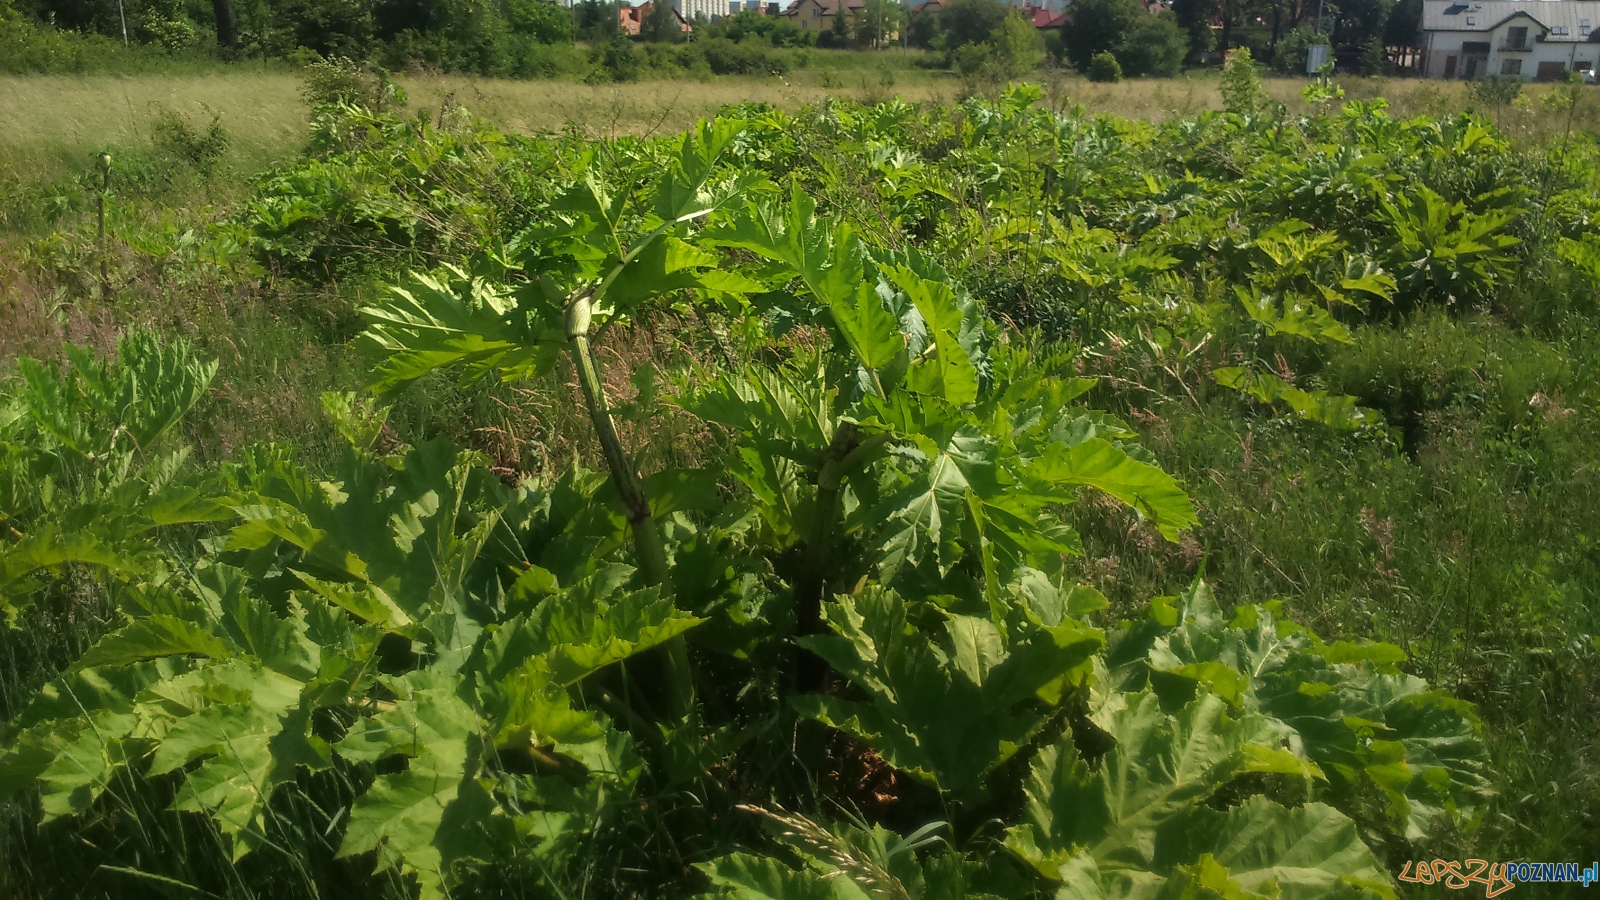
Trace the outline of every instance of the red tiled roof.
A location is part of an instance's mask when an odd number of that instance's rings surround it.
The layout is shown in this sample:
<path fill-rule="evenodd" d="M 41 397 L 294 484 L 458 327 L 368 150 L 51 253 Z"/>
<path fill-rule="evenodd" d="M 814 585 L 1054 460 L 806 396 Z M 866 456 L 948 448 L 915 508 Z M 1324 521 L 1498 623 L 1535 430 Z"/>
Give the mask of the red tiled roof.
<path fill-rule="evenodd" d="M 1037 29 L 1048 29 L 1061 27 L 1067 20 L 1066 13 L 1054 13 L 1038 7 L 1029 6 L 1024 8 L 1031 18 L 1031 24 Z"/>

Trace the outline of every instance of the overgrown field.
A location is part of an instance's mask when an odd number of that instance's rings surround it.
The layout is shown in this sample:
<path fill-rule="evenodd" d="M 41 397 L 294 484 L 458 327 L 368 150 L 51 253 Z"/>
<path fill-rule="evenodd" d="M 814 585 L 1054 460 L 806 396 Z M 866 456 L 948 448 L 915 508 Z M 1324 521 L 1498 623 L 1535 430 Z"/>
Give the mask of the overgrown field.
<path fill-rule="evenodd" d="M 1063 898 L 1433 896 L 1396 878 L 1411 860 L 1590 860 L 1600 843 L 1600 145 L 1585 86 L 1460 113 L 1456 96 L 1414 98 L 1415 118 L 1317 84 L 1285 108 L 1241 64 L 1213 85 L 1227 109 L 1173 106 L 1149 121 L 1084 110 L 1082 83 L 1018 87 L 957 102 L 736 103 L 689 127 L 498 127 L 466 111 L 460 89 L 402 105 L 391 84 L 325 68 L 309 84 L 310 124 L 263 126 L 254 147 L 184 109 L 99 162 L 88 144 L 59 150 L 60 176 L 10 173 L 1 210 L 0 601 L 0 895 L 36 897 L 414 897 Z M 1519 896 L 1580 888 L 1517 884 Z"/>

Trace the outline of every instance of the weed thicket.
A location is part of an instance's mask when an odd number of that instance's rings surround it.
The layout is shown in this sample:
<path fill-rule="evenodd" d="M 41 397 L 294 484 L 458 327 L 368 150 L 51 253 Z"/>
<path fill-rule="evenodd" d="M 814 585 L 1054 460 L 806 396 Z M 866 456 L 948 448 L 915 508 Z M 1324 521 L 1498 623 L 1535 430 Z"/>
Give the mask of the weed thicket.
<path fill-rule="evenodd" d="M 1075 374 L 1095 376 L 1094 412 L 1062 425 L 1075 441 L 1108 441 L 1176 476 L 1195 504 L 1198 527 L 1169 542 L 1147 515 L 1088 490 L 1059 514 L 1082 540 L 1057 576 L 1104 594 L 1111 640 L 1132 642 L 1175 607 L 1205 615 L 1191 585 L 1201 576 L 1228 606 L 1271 608 L 1327 637 L 1389 641 L 1406 652 L 1405 670 L 1478 707 L 1493 797 L 1469 816 L 1413 834 L 1378 792 L 1338 800 L 1390 874 L 1414 858 L 1574 859 L 1600 841 L 1600 458 L 1600 320 L 1592 225 L 1600 147 L 1591 131 L 1525 130 L 1516 141 L 1471 114 L 1407 121 L 1364 99 L 1323 116 L 1293 117 L 1238 59 L 1223 80 L 1228 109 L 1152 125 L 1108 116 L 1047 114 L 1027 89 L 956 105 L 827 103 L 790 113 L 755 104 L 727 112 L 749 125 L 723 149 L 722 170 L 788 182 L 867 242 L 883 272 L 928 256 L 981 301 L 994 332 Z M 569 189 L 587 165 L 626 198 L 674 163 L 668 141 L 518 138 L 447 104 L 409 114 L 386 83 L 334 65 L 315 72 L 307 96 L 316 109 L 304 151 L 244 183 L 224 119 L 158 111 L 144 155 L 119 154 L 111 220 L 112 292 L 101 292 L 85 182 L 12 183 L 3 212 L 9 354 L 60 360 L 63 339 L 114 354 L 114 334 L 137 327 L 191 339 L 193 354 L 221 365 L 177 436 L 195 449 L 183 470 L 207 474 L 265 440 L 296 444 L 308 477 L 364 484 L 348 466 L 350 433 L 385 454 L 440 438 L 480 451 L 499 480 L 568 478 L 553 510 L 580 490 L 569 461 L 602 459 L 578 369 L 556 362 L 532 380 L 460 380 L 449 370 L 417 377 L 376 428 L 322 396 L 363 384 L 370 367 L 348 349 L 392 284 L 451 263 L 491 282 L 518 283 L 530 247 L 558 246 L 574 208 Z M 1021 799 L 997 789 L 991 809 L 953 791 L 959 773 L 939 771 L 936 789 L 907 778 L 865 730 L 828 732 L 774 702 L 788 688 L 758 660 L 718 655 L 772 614 L 749 581 L 739 615 L 694 649 L 708 711 L 760 732 L 719 757 L 678 760 L 692 775 L 648 775 L 634 821 L 598 816 L 581 853 L 545 857 L 533 852 L 450 876 L 482 895 L 687 895 L 709 884 L 684 868 L 766 843 L 735 803 L 783 804 L 833 820 L 841 803 L 902 834 L 944 817 L 975 859 L 991 851 L 963 815 L 1009 816 Z M 173 811 L 175 780 L 127 776 L 80 817 L 39 825 L 28 793 L 5 806 L 0 887 L 32 896 L 144 896 L 191 887 L 230 897 L 403 896 L 411 881 L 364 858 L 336 859 L 346 809 L 390 770 L 380 763 L 300 773 L 272 799 L 270 841 L 240 861 L 211 818 Z M 739 254 L 779 253 L 722 223 L 740 272 L 783 276 L 745 301 L 709 288 L 654 296 L 597 336 L 594 349 L 619 436 L 640 471 L 753 466 L 764 445 L 706 410 L 705 372 L 802 365 L 829 337 L 806 313 L 807 287 L 770 258 L 764 271 Z M 44 581 L 0 661 L 0 715 L 12 720 L 29 697 L 125 620 L 115 582 L 71 566 Z M 914 625 L 971 612 L 953 595 L 911 608 Z M 770 559 L 775 579 L 801 571 L 803 542 Z M 1018 755 L 1026 759 L 1060 732 L 1105 736 L 1064 720 Z M 742 496 L 754 475 L 722 473 L 720 497 Z M 157 549 L 185 558 L 201 523 Z M 996 349 L 973 370 L 997 378 L 1011 350 Z M 1515 116 L 1512 99 L 1471 98 L 1497 117 Z M 737 544 L 691 543 L 676 552 L 711 557 Z M 1017 872 L 999 863 L 989 889 L 1013 889 Z M 834 691 L 839 702 L 864 703 L 871 687 Z M 281 570 L 313 564 L 281 544 Z M 939 328 L 976 340 L 959 316 Z M 804 832 L 811 820 L 788 817 L 778 828 Z M 1401 172 L 1401 190 L 1370 172 Z M 748 684 L 726 695 L 707 683 Z M 828 662 L 852 672 L 836 646 Z"/>

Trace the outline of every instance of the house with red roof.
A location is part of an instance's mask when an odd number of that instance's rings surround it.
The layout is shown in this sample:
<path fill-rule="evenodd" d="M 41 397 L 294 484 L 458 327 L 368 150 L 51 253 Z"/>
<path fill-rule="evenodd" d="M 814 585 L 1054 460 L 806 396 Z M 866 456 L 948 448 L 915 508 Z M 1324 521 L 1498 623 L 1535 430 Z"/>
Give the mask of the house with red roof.
<path fill-rule="evenodd" d="M 653 7 L 651 1 L 635 6 L 621 5 L 618 10 L 619 24 L 624 33 L 631 37 L 638 37 L 641 33 L 642 23 L 646 21 Z M 678 24 L 680 31 L 686 34 L 691 33 L 693 28 L 684 18 L 676 6 L 672 7 L 674 19 Z"/>

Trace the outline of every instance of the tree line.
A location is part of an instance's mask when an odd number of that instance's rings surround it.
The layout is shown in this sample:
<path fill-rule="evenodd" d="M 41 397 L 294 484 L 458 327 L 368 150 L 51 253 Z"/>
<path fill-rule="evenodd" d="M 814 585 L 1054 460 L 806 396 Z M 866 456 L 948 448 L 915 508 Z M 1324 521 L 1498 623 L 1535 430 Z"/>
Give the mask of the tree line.
<path fill-rule="evenodd" d="M 1363 47 L 1412 45 L 1420 22 L 1421 0 L 1245 0 L 1174 0 L 1168 7 L 1153 9 L 1140 0 L 1071 0 L 1065 25 L 1047 31 L 1038 48 L 1057 63 L 1097 76 L 1097 66 L 1113 65 L 1112 76 L 1174 77 L 1186 66 L 1218 61 L 1231 49 L 1244 47 L 1282 73 L 1303 71 L 1308 49 L 1314 43 Z M 943 52 L 949 65 L 967 70 L 966 60 L 1015 57 L 1019 45 L 1030 43 L 1019 27 L 1006 28 L 1007 18 L 1025 22 L 1018 10 L 993 0 L 949 0 L 937 7 L 910 13 L 907 35 L 909 44 Z M 1375 65 L 1364 56 L 1364 68 Z"/>
<path fill-rule="evenodd" d="M 1411 45 L 1420 19 L 1421 0 L 1174 0 L 1168 7 L 1150 8 L 1141 0 L 1072 0 L 1066 26 L 1041 33 L 1021 11 L 993 0 L 954 0 L 918 10 L 896 0 L 870 0 L 816 35 L 787 20 L 747 10 L 714 22 L 696 21 L 696 37 L 775 48 L 913 46 L 934 51 L 932 64 L 1009 79 L 1033 70 L 1047 58 L 1097 77 L 1175 77 L 1185 66 L 1213 62 L 1240 45 L 1282 73 L 1301 71 L 1312 43 L 1368 47 L 1363 67 L 1381 70 L 1383 45 Z M 26 23 L 177 53 L 217 52 L 226 57 L 290 57 L 305 53 L 373 60 L 396 69 L 416 59 L 443 69 L 498 75 L 557 75 L 564 64 L 553 46 L 583 40 L 607 45 L 622 39 L 616 1 L 584 0 L 569 8 L 541 0 L 0 0 L 0 25 Z M 649 42 L 675 43 L 686 40 L 677 17 L 668 4 L 656 4 L 641 23 L 640 36 Z M 752 64 L 734 67 L 764 71 L 771 66 Z"/>

